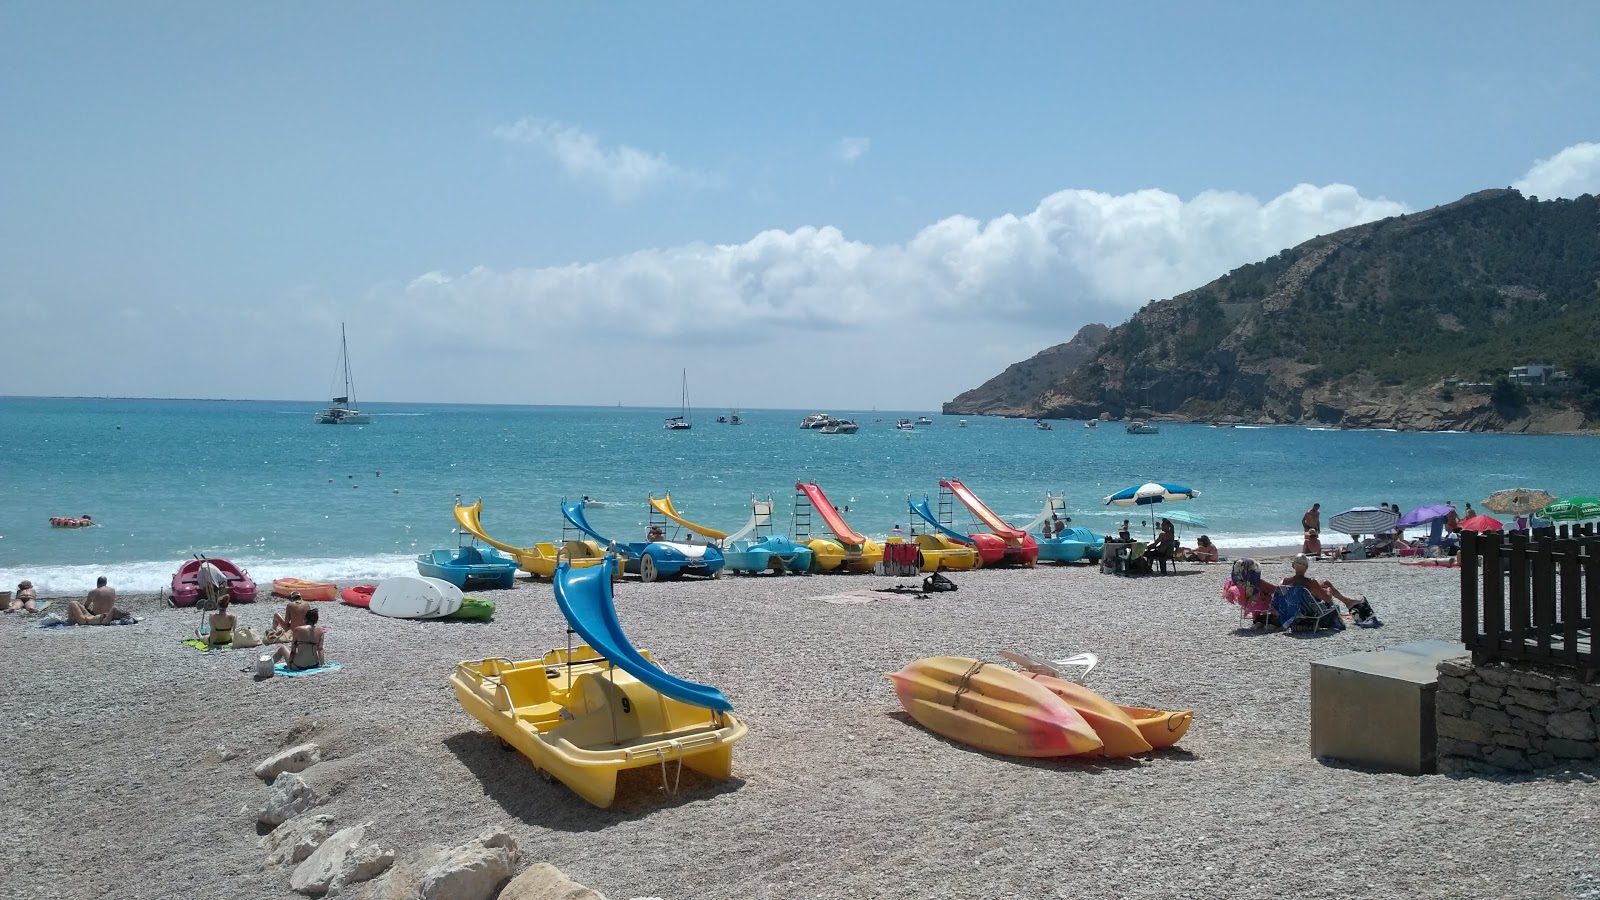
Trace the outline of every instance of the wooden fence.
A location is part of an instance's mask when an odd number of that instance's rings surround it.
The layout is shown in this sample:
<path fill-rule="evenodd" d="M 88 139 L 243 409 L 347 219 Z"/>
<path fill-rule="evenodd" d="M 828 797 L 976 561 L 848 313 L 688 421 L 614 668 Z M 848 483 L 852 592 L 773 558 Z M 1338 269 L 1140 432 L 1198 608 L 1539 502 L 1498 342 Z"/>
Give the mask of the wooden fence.
<path fill-rule="evenodd" d="M 1509 662 L 1533 662 L 1574 667 L 1583 681 L 1594 681 L 1600 673 L 1600 657 L 1595 654 L 1590 629 L 1600 607 L 1600 539 L 1592 536 L 1566 537 L 1463 533 L 1460 550 L 1462 640 L 1476 663 Z"/>

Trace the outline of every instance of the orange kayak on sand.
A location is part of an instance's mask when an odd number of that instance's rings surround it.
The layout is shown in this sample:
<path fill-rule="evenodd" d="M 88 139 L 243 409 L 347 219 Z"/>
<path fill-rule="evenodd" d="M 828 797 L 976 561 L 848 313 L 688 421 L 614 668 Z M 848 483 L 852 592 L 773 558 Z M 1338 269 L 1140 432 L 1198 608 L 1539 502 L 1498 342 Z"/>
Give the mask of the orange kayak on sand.
<path fill-rule="evenodd" d="M 338 593 L 337 584 L 315 582 L 292 578 L 278 578 L 273 581 L 272 595 L 287 599 L 292 593 L 299 592 L 301 600 L 312 601 L 331 601 L 336 599 Z"/>

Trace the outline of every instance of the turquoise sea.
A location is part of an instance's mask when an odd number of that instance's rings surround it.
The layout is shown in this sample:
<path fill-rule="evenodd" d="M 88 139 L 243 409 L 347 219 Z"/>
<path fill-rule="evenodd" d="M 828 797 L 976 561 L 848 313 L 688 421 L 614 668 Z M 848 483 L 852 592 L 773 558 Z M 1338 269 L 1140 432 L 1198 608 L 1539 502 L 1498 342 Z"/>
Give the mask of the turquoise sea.
<path fill-rule="evenodd" d="M 1298 543 L 1299 517 L 1315 500 L 1327 516 L 1355 505 L 1480 502 L 1491 490 L 1515 486 L 1542 487 L 1558 496 L 1596 492 L 1592 438 L 1162 424 L 1158 435 L 1127 435 L 1116 422 L 1091 430 L 1066 420 L 1043 432 L 1024 420 L 946 416 L 918 410 L 826 410 L 863 423 L 858 435 L 825 435 L 798 427 L 805 410 L 741 410 L 742 426 L 715 424 L 721 410 L 695 412 L 692 431 L 665 431 L 660 424 L 676 409 L 367 404 L 373 424 L 353 427 L 313 425 L 317 402 L 0 398 L 0 587 L 28 577 L 46 594 L 85 591 L 101 573 L 123 590 L 156 591 L 191 553 L 231 558 L 264 584 L 281 575 L 345 582 L 413 571 L 415 553 L 457 544 L 451 508 L 456 497 L 484 500 L 483 522 L 491 535 L 521 545 L 562 536 L 558 501 L 589 496 L 608 504 L 588 511 L 596 528 L 621 539 L 642 539 L 650 495 L 669 491 L 685 517 L 730 532 L 748 520 L 751 495 L 773 497 L 786 523 L 796 480 L 817 481 L 855 529 L 878 537 L 907 524 L 906 496 L 937 496 L 940 478 L 961 479 L 1001 516 L 1022 524 L 1041 511 L 1046 491 L 1066 493 L 1075 525 L 1112 530 L 1129 512 L 1102 504 L 1106 494 L 1149 480 L 1186 483 L 1202 493 L 1184 509 L 1206 519 L 1206 528 L 1185 530 L 1186 543 L 1203 530 L 1225 547 Z M 53 529 L 48 518 L 89 513 L 98 527 Z M 935 422 L 908 432 L 894 430 L 894 419 L 923 415 Z"/>

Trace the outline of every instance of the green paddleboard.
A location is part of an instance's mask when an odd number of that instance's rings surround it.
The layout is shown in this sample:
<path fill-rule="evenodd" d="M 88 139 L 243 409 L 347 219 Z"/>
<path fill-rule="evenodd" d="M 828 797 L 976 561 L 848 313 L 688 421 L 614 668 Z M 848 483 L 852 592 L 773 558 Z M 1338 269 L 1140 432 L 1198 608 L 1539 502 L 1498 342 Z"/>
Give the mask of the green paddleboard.
<path fill-rule="evenodd" d="M 481 621 L 488 621 L 492 619 L 494 613 L 495 605 L 493 601 L 472 597 L 466 597 L 458 611 L 446 617 L 450 619 Z"/>

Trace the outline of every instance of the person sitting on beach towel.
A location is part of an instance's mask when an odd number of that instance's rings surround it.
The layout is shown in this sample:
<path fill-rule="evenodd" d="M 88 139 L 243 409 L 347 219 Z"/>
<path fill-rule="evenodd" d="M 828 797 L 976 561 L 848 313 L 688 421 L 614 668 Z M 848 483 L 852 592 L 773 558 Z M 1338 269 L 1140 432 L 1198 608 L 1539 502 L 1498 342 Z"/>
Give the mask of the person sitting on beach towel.
<path fill-rule="evenodd" d="M 307 615 L 310 610 L 310 604 L 302 599 L 299 591 L 292 591 L 283 614 L 274 613 L 271 626 L 266 637 L 267 643 L 279 643 L 289 640 L 293 630 L 307 624 Z"/>
<path fill-rule="evenodd" d="M 1310 560 L 1304 553 L 1293 556 L 1290 561 L 1293 572 L 1279 583 L 1284 586 L 1304 586 L 1317 600 L 1330 605 L 1336 600 L 1343 602 L 1354 616 L 1358 624 L 1363 624 L 1369 619 L 1378 621 L 1370 605 L 1365 598 L 1353 599 L 1340 592 L 1329 580 L 1317 580 L 1307 576 Z"/>
<path fill-rule="evenodd" d="M 32 612 L 36 612 L 36 592 L 31 581 L 23 580 L 18 584 L 16 593 L 7 604 L 5 611 L 9 612 L 21 610 Z"/>
<path fill-rule="evenodd" d="M 1207 535 L 1202 534 L 1198 537 L 1196 547 L 1187 551 L 1187 559 L 1194 562 L 1215 563 L 1219 560 L 1219 550 L 1211 541 Z"/>
<path fill-rule="evenodd" d="M 108 625 L 129 615 L 115 607 L 116 595 L 115 589 L 108 586 L 108 579 L 101 575 L 97 580 L 97 586 L 87 594 L 85 601 L 69 601 L 67 612 L 67 623 L 74 625 Z"/>
<path fill-rule="evenodd" d="M 232 645 L 234 628 L 237 624 L 236 616 L 228 611 L 230 599 L 225 592 L 217 600 L 218 606 L 217 611 L 209 617 L 209 632 L 199 635 L 209 647 Z"/>
<path fill-rule="evenodd" d="M 287 647 L 279 645 L 274 654 L 274 661 L 283 663 L 290 669 L 299 670 L 316 668 L 325 664 L 325 656 L 323 643 L 326 629 L 317 626 L 318 614 L 317 609 L 308 609 L 305 613 L 305 624 L 292 628 L 289 633 L 291 641 Z"/>

